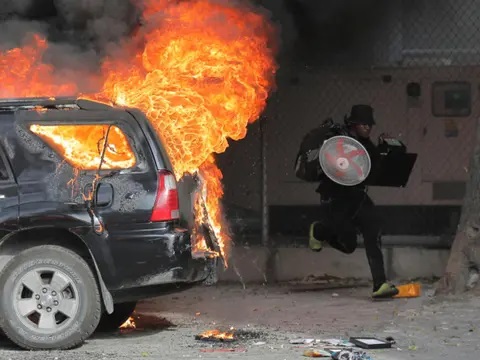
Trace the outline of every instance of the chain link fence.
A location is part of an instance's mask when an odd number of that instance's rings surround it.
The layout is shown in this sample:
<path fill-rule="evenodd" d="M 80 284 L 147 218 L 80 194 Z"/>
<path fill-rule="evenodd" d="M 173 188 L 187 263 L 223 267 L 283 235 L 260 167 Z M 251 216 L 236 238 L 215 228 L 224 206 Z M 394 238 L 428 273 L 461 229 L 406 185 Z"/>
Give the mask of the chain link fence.
<path fill-rule="evenodd" d="M 261 4 L 271 11 L 273 20 L 281 26 L 282 51 L 279 57 L 280 69 L 277 78 L 277 91 L 270 97 L 262 125 L 258 122 L 252 125 L 245 140 L 232 144 L 230 150 L 219 158 L 225 175 L 226 203 L 236 242 L 259 244 L 264 227 L 276 246 L 305 246 L 308 226 L 318 215 L 319 197 L 315 192 L 316 185 L 303 182 L 296 178 L 293 171 L 293 164 L 302 136 L 329 116 L 341 123 L 353 104 L 365 103 L 373 106 L 377 124 L 373 132 L 373 141 L 383 131 L 402 141 L 409 152 L 418 153 L 418 158 L 406 188 L 387 188 L 373 187 L 368 190 L 383 215 L 385 243 L 448 247 L 456 230 L 469 174 L 469 165 L 474 146 L 479 110 L 478 94 L 480 81 L 480 0 L 456 1 L 452 0 L 332 1 L 295 0 L 275 1 L 264 0 Z"/>

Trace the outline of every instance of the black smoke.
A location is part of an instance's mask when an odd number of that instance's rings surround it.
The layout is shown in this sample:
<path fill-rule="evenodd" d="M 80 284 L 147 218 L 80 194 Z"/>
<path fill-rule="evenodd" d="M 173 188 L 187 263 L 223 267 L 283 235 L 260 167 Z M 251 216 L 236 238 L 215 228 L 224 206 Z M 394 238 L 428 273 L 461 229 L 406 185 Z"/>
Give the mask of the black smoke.
<path fill-rule="evenodd" d="M 139 26 L 141 21 L 141 8 L 132 0 L 0 0 L 0 51 L 20 46 L 28 35 L 34 33 L 41 34 L 48 40 L 50 47 L 47 56 L 53 62 L 57 62 L 56 66 L 66 66 L 73 67 L 94 65 L 123 39 L 131 36 Z"/>
<path fill-rule="evenodd" d="M 389 7 L 389 1 L 380 0 L 283 0 L 285 8 L 290 14 L 297 33 L 296 50 L 297 58 L 303 61 L 326 65 L 337 64 L 341 62 L 354 62 L 358 63 L 369 60 L 361 58 L 367 54 L 372 44 L 372 39 L 385 20 L 385 15 Z"/>

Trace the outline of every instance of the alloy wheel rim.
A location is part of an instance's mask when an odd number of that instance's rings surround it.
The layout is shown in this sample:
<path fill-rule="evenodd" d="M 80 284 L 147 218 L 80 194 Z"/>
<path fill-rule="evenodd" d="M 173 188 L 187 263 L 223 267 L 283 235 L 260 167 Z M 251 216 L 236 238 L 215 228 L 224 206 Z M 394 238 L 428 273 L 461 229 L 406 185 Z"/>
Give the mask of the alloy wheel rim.
<path fill-rule="evenodd" d="M 54 267 L 44 267 L 40 268 L 31 269 L 19 278 L 15 285 L 13 295 L 13 305 L 17 318 L 26 326 L 33 331 L 45 334 L 51 334 L 59 332 L 69 325 L 75 318 L 79 310 L 79 293 L 78 288 L 71 276 L 60 270 Z"/>

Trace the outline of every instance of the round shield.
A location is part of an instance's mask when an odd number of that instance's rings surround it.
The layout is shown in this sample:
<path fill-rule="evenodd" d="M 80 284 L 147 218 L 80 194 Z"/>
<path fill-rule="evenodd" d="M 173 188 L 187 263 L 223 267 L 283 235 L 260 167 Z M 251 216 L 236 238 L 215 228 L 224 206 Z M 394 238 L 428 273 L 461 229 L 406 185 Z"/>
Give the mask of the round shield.
<path fill-rule="evenodd" d="M 320 149 L 319 157 L 320 165 L 324 173 L 333 181 L 341 185 L 348 186 L 353 186 L 359 184 L 365 180 L 369 174 L 371 169 L 371 161 L 367 151 L 361 143 L 351 137 L 343 136 L 334 136 L 324 142 Z"/>

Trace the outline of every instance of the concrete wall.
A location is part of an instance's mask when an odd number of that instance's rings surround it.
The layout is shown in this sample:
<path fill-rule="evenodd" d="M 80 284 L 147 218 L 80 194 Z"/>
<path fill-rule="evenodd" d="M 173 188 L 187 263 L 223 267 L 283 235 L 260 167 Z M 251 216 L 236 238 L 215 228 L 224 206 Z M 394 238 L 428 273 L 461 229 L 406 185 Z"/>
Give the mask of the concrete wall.
<path fill-rule="evenodd" d="M 304 279 L 311 275 L 316 276 L 330 275 L 345 278 L 356 278 L 364 280 L 371 280 L 370 273 L 364 249 L 360 248 L 352 254 L 346 255 L 331 248 L 325 248 L 319 253 L 313 252 L 306 248 L 279 248 L 274 258 L 274 281 L 292 281 Z M 389 279 L 406 279 L 439 277 L 443 275 L 449 254 L 449 250 L 429 249 L 424 249 L 416 247 L 394 247 L 384 249 L 385 265 Z M 268 255 L 264 247 L 238 247 L 233 249 L 233 257 L 228 269 L 218 268 L 218 279 L 222 282 L 266 282 L 265 274 Z"/>
<path fill-rule="evenodd" d="M 468 178 L 469 161 L 473 150 L 479 108 L 477 84 L 474 79 L 480 78 L 479 68 L 445 68 L 387 69 L 349 72 L 332 71 L 326 72 L 316 71 L 296 73 L 296 85 L 279 91 L 276 95 L 276 101 L 267 111 L 273 115 L 269 117 L 268 130 L 268 150 L 267 157 L 269 181 L 269 203 L 286 205 L 299 204 L 314 204 L 318 202 L 318 198 L 312 196 L 315 185 L 305 183 L 295 178 L 293 171 L 293 161 L 302 137 L 308 130 L 316 126 L 325 118 L 333 116 L 336 121 L 343 122 L 344 115 L 348 113 L 352 105 L 358 103 L 368 103 L 374 107 L 377 124 L 373 131 L 372 140 L 382 132 L 386 132 L 403 141 L 411 152 L 417 153 L 419 157 L 407 187 L 403 189 L 372 188 L 372 195 L 377 204 L 400 205 L 420 205 L 461 204 L 463 197 L 450 200 L 437 200 L 432 197 L 432 185 L 436 182 L 465 182 Z M 465 81 L 471 84 L 472 98 L 471 115 L 463 117 L 435 117 L 432 113 L 432 84 L 438 81 Z M 406 87 L 409 82 L 418 82 L 421 86 L 421 97 L 414 101 L 407 96 Z M 451 137 L 446 136 L 447 123 L 457 128 L 457 134 Z M 388 82 L 383 81 L 386 74 L 392 78 Z"/>
<path fill-rule="evenodd" d="M 463 199 L 462 195 L 449 199 L 439 199 L 433 197 L 433 186 L 437 183 L 465 183 L 469 177 L 468 170 L 474 143 L 479 110 L 479 92 L 475 79 L 480 79 L 480 68 L 466 67 L 462 68 L 438 68 L 396 69 L 390 68 L 375 70 L 350 72 L 316 71 L 295 73 L 295 85 L 281 89 L 273 96 L 266 112 L 266 124 L 268 191 L 268 204 L 275 205 L 319 204 L 314 192 L 316 185 L 303 182 L 296 178 L 293 172 L 293 162 L 303 135 L 330 115 L 338 122 L 343 122 L 343 117 L 354 103 L 368 103 L 374 107 L 377 124 L 371 137 L 375 140 L 380 133 L 385 132 L 403 141 L 410 152 L 418 153 L 418 159 L 406 188 L 371 188 L 371 195 L 378 205 L 461 205 Z M 219 164 L 224 174 L 225 201 L 249 209 L 260 211 L 261 201 L 261 136 L 258 122 L 250 126 L 248 137 L 238 142 L 232 142 L 227 152 L 219 156 Z M 471 84 L 471 114 L 464 117 L 433 116 L 432 111 L 432 85 L 438 81 L 465 81 Z M 422 94 L 418 100 L 410 99 L 405 92 L 409 82 L 419 82 Z M 453 136 L 447 135 L 446 130 L 451 126 L 458 131 Z M 386 75 L 392 77 L 389 82 L 383 81 Z"/>

